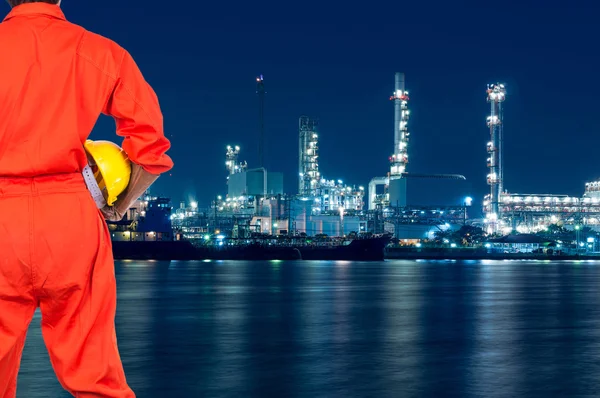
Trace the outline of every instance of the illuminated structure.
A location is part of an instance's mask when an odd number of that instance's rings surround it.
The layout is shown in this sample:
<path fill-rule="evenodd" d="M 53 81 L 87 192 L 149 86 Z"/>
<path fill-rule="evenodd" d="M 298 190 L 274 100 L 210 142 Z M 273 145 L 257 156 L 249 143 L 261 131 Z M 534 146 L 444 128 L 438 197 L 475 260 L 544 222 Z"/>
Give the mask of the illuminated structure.
<path fill-rule="evenodd" d="M 487 232 L 492 233 L 507 234 L 513 231 L 524 233 L 538 232 L 552 224 L 559 224 L 565 226 L 584 226 L 596 227 L 600 226 L 600 181 L 586 183 L 583 197 L 551 194 L 520 194 L 507 192 L 504 188 L 503 163 L 503 114 L 502 105 L 506 96 L 505 86 L 501 84 L 488 85 L 487 94 L 487 100 L 490 104 L 490 114 L 487 119 L 487 125 L 490 131 L 490 141 L 487 145 L 488 156 L 487 165 L 489 170 L 487 181 L 491 192 L 484 197 L 483 210 L 486 216 L 485 220 Z"/>
<path fill-rule="evenodd" d="M 410 112 L 408 108 L 408 104 L 409 98 L 408 93 L 405 89 L 405 77 L 404 73 L 395 73 L 395 89 L 390 99 L 394 104 L 394 147 L 393 154 L 389 157 L 390 165 L 390 171 L 386 177 L 376 177 L 371 180 L 369 184 L 368 210 L 373 210 L 390 206 L 406 206 L 406 183 L 404 179 L 406 172 L 408 161 L 408 145 L 410 134 L 408 130 L 408 123 Z M 377 193 L 377 187 L 382 187 L 382 192 Z"/>
<path fill-rule="evenodd" d="M 358 212 L 363 210 L 364 205 L 363 201 L 364 193 L 364 187 L 353 187 L 344 185 L 342 180 L 328 180 L 322 179 L 319 183 L 316 196 L 314 196 L 314 204 L 313 211 L 315 214 L 337 212 L 338 215 L 341 209 Z"/>
<path fill-rule="evenodd" d="M 368 209 L 372 211 L 385 209 L 389 207 L 405 208 L 410 205 L 418 207 L 422 203 L 413 203 L 414 198 L 410 199 L 407 194 L 409 185 L 414 186 L 408 180 L 421 179 L 450 180 L 466 180 L 465 176 L 453 174 L 423 174 L 411 173 L 407 172 L 408 158 L 408 151 L 410 134 L 408 126 L 410 111 L 408 106 L 409 96 L 405 88 L 405 73 L 395 73 L 395 90 L 390 100 L 394 102 L 394 150 L 389 159 L 390 163 L 390 170 L 386 176 L 375 177 L 369 182 L 368 191 Z M 425 184 L 421 181 L 420 185 Z"/>
<path fill-rule="evenodd" d="M 317 121 L 306 116 L 301 116 L 299 120 L 299 181 L 298 194 L 301 198 L 312 200 L 312 214 L 326 214 L 334 212 L 339 217 L 341 208 L 348 211 L 361 211 L 363 207 L 364 188 L 344 185 L 342 180 L 328 180 L 321 177 L 318 162 L 318 140 Z"/>
<path fill-rule="evenodd" d="M 490 203 L 487 208 L 486 217 L 488 224 L 488 232 L 492 233 L 499 232 L 501 224 L 497 221 L 502 218 L 502 209 L 500 205 L 500 198 L 503 192 L 503 114 L 502 105 L 505 99 L 506 93 L 504 84 L 489 84 L 487 90 L 487 100 L 490 104 L 490 114 L 487 118 L 487 123 L 490 133 L 490 140 L 487 145 L 488 158 L 487 161 L 487 166 L 489 170 L 487 177 L 487 182 L 490 187 L 490 193 L 484 200 Z"/>
<path fill-rule="evenodd" d="M 227 179 L 228 191 L 225 199 L 219 204 L 213 203 L 212 207 L 219 212 L 229 213 L 232 215 L 262 214 L 269 211 L 268 200 L 273 197 L 283 194 L 283 174 L 279 172 L 267 171 L 265 164 L 265 120 L 264 109 L 265 93 L 264 79 L 261 75 L 256 78 L 257 87 L 256 91 L 259 101 L 259 118 L 258 157 L 259 167 L 249 169 L 246 162 L 237 162 L 240 151 L 240 146 L 232 147 L 228 145 L 226 155 L 226 166 L 228 173 Z"/>
<path fill-rule="evenodd" d="M 231 147 L 233 146 L 227 146 L 226 151 L 226 166 L 229 173 L 226 179 L 229 179 L 229 175 L 235 174 L 246 170 L 247 166 L 247 162 L 238 162 L 238 158 L 240 150 L 240 146 Z"/>
<path fill-rule="evenodd" d="M 327 180 L 321 177 L 318 160 L 319 155 L 318 150 L 318 122 L 306 116 L 301 116 L 299 120 L 299 182 L 298 193 L 301 197 L 314 199 L 313 213 L 317 213 L 337 211 L 341 208 L 348 210 L 361 211 L 363 206 L 364 187 L 358 188 L 344 185 L 341 180 Z"/>
<path fill-rule="evenodd" d="M 405 78 L 403 73 L 395 73 L 395 89 L 394 94 L 389 99 L 394 102 L 394 152 L 390 158 L 391 167 L 390 168 L 390 179 L 400 179 L 406 171 L 406 167 L 408 163 L 408 143 L 410 134 L 408 130 L 408 121 L 410 112 L 408 108 L 408 102 L 409 100 L 408 93 L 405 89 Z"/>
<path fill-rule="evenodd" d="M 318 162 L 318 134 L 317 127 L 319 122 L 306 116 L 301 116 L 299 120 L 299 185 L 298 194 L 308 197 L 316 196 L 319 183 L 321 179 Z"/>
<path fill-rule="evenodd" d="M 523 233 L 537 232 L 552 224 L 571 225 L 583 225 L 593 227 L 600 227 L 600 182 L 586 183 L 583 197 L 573 197 L 565 195 L 535 195 L 503 193 L 498 207 L 502 218 L 498 220 L 498 232 L 506 234 L 514 230 Z M 487 199 L 484 203 L 484 211 L 491 212 L 491 202 Z"/>
<path fill-rule="evenodd" d="M 226 160 L 225 164 L 228 172 L 227 180 L 228 192 L 222 206 L 218 206 L 219 211 L 240 212 L 246 214 L 260 211 L 261 203 L 270 196 L 274 196 L 283 194 L 283 174 L 278 172 L 269 172 L 264 168 L 248 169 L 247 163 L 238 161 L 240 150 L 239 146 L 227 146 L 226 151 Z"/>
<path fill-rule="evenodd" d="M 368 190 L 368 210 L 374 210 L 389 207 L 389 195 L 388 191 L 389 177 L 373 177 L 369 183 Z M 382 187 L 381 192 L 377 192 L 377 187 Z"/>

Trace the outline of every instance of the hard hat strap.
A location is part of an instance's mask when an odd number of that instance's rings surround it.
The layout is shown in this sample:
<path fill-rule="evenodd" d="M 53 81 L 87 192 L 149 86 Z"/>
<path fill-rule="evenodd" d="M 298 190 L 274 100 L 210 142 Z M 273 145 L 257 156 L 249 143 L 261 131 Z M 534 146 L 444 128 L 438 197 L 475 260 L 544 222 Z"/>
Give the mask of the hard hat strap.
<path fill-rule="evenodd" d="M 90 166 L 86 165 L 83 169 L 82 174 L 88 189 L 90 191 L 91 195 L 99 209 L 103 208 L 107 205 L 103 194 L 97 182 L 93 172 Z"/>

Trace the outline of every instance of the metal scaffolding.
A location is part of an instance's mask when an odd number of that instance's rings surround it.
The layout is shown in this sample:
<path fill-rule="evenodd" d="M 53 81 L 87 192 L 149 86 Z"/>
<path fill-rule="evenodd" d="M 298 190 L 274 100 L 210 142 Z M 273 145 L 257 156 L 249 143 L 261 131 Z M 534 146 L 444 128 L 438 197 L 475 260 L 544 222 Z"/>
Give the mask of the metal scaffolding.
<path fill-rule="evenodd" d="M 233 146 L 227 146 L 226 151 L 226 167 L 228 171 L 229 175 L 235 174 L 246 170 L 247 166 L 247 162 L 238 162 L 238 158 L 240 150 L 240 146 L 231 147 Z M 226 178 L 229 179 L 229 176 Z"/>
<path fill-rule="evenodd" d="M 318 159 L 318 134 L 317 127 L 319 122 L 306 116 L 301 116 L 299 120 L 299 185 L 298 194 L 308 197 L 317 196 L 317 190 L 321 177 L 319 170 Z"/>

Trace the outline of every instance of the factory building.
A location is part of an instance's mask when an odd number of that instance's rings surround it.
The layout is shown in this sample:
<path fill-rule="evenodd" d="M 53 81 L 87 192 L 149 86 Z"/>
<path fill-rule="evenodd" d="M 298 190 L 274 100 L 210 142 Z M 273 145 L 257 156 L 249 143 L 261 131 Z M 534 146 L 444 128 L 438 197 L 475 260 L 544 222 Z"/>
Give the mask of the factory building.
<path fill-rule="evenodd" d="M 573 226 L 578 225 L 591 227 L 595 229 L 600 228 L 600 194 L 599 190 L 600 182 L 591 182 L 585 184 L 585 190 L 582 197 L 573 197 L 566 195 L 547 194 L 543 195 L 502 193 L 499 198 L 499 209 L 501 217 L 498 221 L 498 233 L 505 234 L 515 231 L 522 233 L 530 233 L 539 231 L 554 223 L 566 226 Z M 484 202 L 484 212 L 492 212 L 491 203 L 488 195 Z"/>
<path fill-rule="evenodd" d="M 228 173 L 227 180 L 228 192 L 224 200 L 218 200 L 216 206 L 219 212 L 232 213 L 257 214 L 263 215 L 268 207 L 267 200 L 271 197 L 279 195 L 283 195 L 283 173 L 279 172 L 270 172 L 265 167 L 250 169 L 247 168 L 247 163 L 238 161 L 240 150 L 240 146 L 227 146 L 226 153 L 226 166 Z"/>
<path fill-rule="evenodd" d="M 228 181 L 228 197 L 236 198 L 242 196 L 270 196 L 283 194 L 283 174 L 279 172 L 268 172 L 263 168 L 258 169 L 252 169 L 230 175 Z"/>
<path fill-rule="evenodd" d="M 314 236 L 320 234 L 325 234 L 329 236 L 343 236 L 353 232 L 359 233 L 367 231 L 367 222 L 365 218 L 358 215 L 347 215 L 342 212 L 338 214 L 314 214 L 314 204 L 309 200 L 305 198 L 303 199 L 297 199 L 292 202 L 290 214 L 293 225 L 293 231 L 298 234 L 305 234 L 308 236 Z"/>
<path fill-rule="evenodd" d="M 448 175 L 446 179 L 439 175 L 436 175 L 429 178 L 422 176 L 415 177 L 411 174 L 410 176 L 397 180 L 403 190 L 403 202 L 392 203 L 386 196 L 386 178 L 372 179 L 369 188 L 369 210 L 375 210 L 379 206 L 384 209 L 390 207 L 404 208 L 407 207 L 411 208 L 422 206 L 428 207 L 449 206 L 462 206 L 469 193 L 470 187 L 467 181 L 459 176 Z"/>

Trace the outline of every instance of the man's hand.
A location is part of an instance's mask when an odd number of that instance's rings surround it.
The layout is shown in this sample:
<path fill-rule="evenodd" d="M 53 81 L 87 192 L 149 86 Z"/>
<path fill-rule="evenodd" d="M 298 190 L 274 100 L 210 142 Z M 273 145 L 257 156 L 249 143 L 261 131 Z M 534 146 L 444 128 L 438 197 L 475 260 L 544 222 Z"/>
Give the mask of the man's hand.
<path fill-rule="evenodd" d="M 122 220 L 124 216 L 124 214 L 119 213 L 115 206 L 105 206 L 100 210 L 104 216 L 105 220 L 110 221 L 117 222 Z"/>
<path fill-rule="evenodd" d="M 130 208 L 136 201 L 152 184 L 159 176 L 147 172 L 140 166 L 132 162 L 131 164 L 132 170 L 129 183 L 127 189 L 123 192 L 112 206 L 106 206 L 100 210 L 107 221 L 121 221 Z"/>

